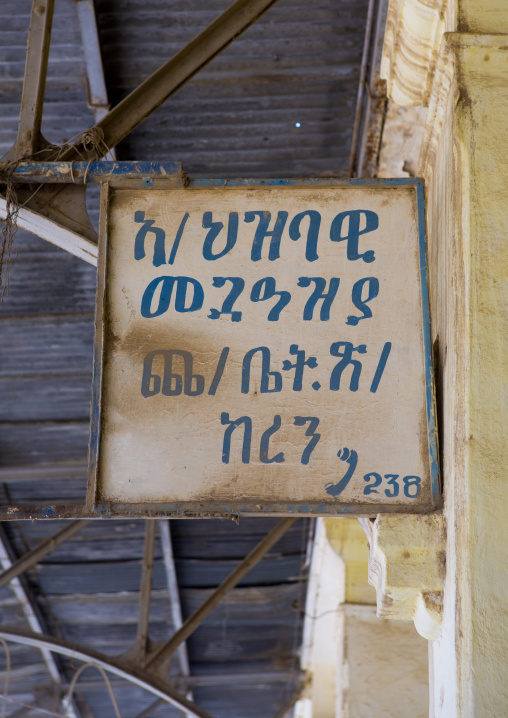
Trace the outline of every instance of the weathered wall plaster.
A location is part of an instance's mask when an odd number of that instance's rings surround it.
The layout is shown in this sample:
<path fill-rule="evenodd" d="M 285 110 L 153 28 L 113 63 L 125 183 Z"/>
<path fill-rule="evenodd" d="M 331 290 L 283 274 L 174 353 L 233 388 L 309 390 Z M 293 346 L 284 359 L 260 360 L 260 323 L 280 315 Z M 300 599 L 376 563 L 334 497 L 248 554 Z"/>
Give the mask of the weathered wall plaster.
<path fill-rule="evenodd" d="M 376 593 L 368 583 L 369 550 L 366 535 L 356 519 L 326 519 L 326 531 L 331 547 L 342 557 L 345 570 L 345 600 L 339 608 L 343 617 L 342 636 L 343 646 L 338 648 L 337 659 L 339 666 L 336 714 L 337 718 L 421 718 L 428 715 L 428 643 L 419 636 L 411 623 L 382 620 L 376 616 Z M 313 713 L 311 718 L 321 718 L 321 713 Z M 421 517 L 408 517 L 416 520 Z"/>
<path fill-rule="evenodd" d="M 422 107 L 402 107 L 389 100 L 384 124 L 377 175 L 380 178 L 417 176 L 417 168 L 425 126 L 427 110 Z"/>
<path fill-rule="evenodd" d="M 388 12 L 381 68 L 381 77 L 387 81 L 388 97 L 401 106 L 428 106 L 441 37 L 444 31 L 454 28 L 455 3 L 447 0 L 389 0 Z"/>
<path fill-rule="evenodd" d="M 436 514 L 428 516 L 378 516 L 371 528 L 369 540 L 370 545 L 369 562 L 369 583 L 376 587 L 377 601 L 377 615 L 382 618 L 413 620 L 420 635 L 430 640 L 436 639 L 440 634 L 443 599 L 443 583 L 445 572 L 445 533 L 442 516 Z"/>
<path fill-rule="evenodd" d="M 444 631 L 433 648 L 434 678 L 434 715 L 438 718 L 508 715 L 508 692 L 505 679 L 508 650 L 508 623 L 506 613 L 508 590 L 507 554 L 508 526 L 502 518 L 508 509 L 508 486 L 504 477 L 508 454 L 506 431 L 508 382 L 506 288 L 508 272 L 507 217 L 508 190 L 505 178 L 508 161 L 506 118 L 508 106 L 508 36 L 461 34 L 447 34 L 442 50 L 421 163 L 428 187 L 428 222 L 433 332 L 438 347 L 439 363 L 445 512 L 448 527 L 447 572 L 444 608 Z"/>
<path fill-rule="evenodd" d="M 418 636 L 413 625 L 407 622 L 382 620 L 376 617 L 374 607 L 362 606 L 351 606 L 345 603 L 345 645 L 344 654 L 349 676 L 349 689 L 345 697 L 344 716 L 355 718 L 426 718 L 428 714 L 428 653 L 427 642 Z"/>
<path fill-rule="evenodd" d="M 508 371 L 506 290 L 508 271 L 507 171 L 508 151 L 506 120 L 508 105 L 508 3 L 504 0 L 458 0 L 446 3 L 424 2 L 429 8 L 441 6 L 443 38 L 424 22 L 411 25 L 418 0 L 390 0 L 391 17 L 385 40 L 386 72 L 390 98 L 408 105 L 429 105 L 419 173 L 426 180 L 431 307 L 438 380 L 438 399 L 447 538 L 443 623 L 440 638 L 431 644 L 431 715 L 435 718 L 461 718 L 508 715 L 508 694 L 505 676 L 508 651 L 508 624 L 506 608 L 508 592 L 508 527 L 504 517 L 508 508 L 508 486 L 504 474 L 508 457 L 507 420 Z"/>

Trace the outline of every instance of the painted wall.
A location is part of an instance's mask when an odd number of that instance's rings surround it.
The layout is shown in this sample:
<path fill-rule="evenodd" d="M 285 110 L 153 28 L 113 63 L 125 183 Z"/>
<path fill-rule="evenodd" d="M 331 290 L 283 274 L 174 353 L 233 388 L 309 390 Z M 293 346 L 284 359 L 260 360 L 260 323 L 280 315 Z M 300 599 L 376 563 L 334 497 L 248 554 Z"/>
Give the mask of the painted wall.
<path fill-rule="evenodd" d="M 412 622 L 379 619 L 376 615 L 376 591 L 368 583 L 368 545 L 366 536 L 357 519 L 326 519 L 326 531 L 331 546 L 342 559 L 344 565 L 345 599 L 339 608 L 343 618 L 341 639 L 343 643 L 336 653 L 339 662 L 336 714 L 338 718 L 425 718 L 428 714 L 428 643 L 419 636 Z M 324 718 L 319 712 L 314 712 L 311 718 Z"/>
<path fill-rule="evenodd" d="M 344 604 L 345 621 L 344 650 L 345 671 L 349 679 L 349 686 L 345 686 L 342 717 L 347 718 L 426 718 L 428 714 L 428 643 L 418 635 L 412 622 L 385 620 L 377 618 L 374 606 L 355 606 Z"/>
<path fill-rule="evenodd" d="M 426 126 L 418 172 L 426 181 L 432 329 L 436 360 L 445 521 L 447 534 L 443 619 L 440 638 L 431 642 L 431 715 L 435 718 L 495 717 L 508 715 L 507 665 L 508 649 L 507 597 L 508 593 L 508 526 L 504 518 L 508 508 L 508 484 L 505 476 L 508 456 L 507 419 L 508 374 L 507 347 L 508 314 L 506 304 L 508 268 L 508 185 L 506 179 L 508 163 L 508 4 L 503 0 L 427 0 L 391 0 L 387 41 L 384 50 L 391 99 L 407 106 L 428 106 Z"/>
<path fill-rule="evenodd" d="M 436 101 L 424 150 L 423 164 L 428 186 L 428 222 L 434 331 L 439 360 L 443 468 L 448 536 L 443 633 L 434 646 L 434 709 L 436 717 L 500 716 L 508 714 L 508 692 L 505 679 L 508 650 L 508 623 L 505 611 L 508 592 L 507 552 L 508 526 L 501 518 L 508 510 L 508 487 L 505 477 L 508 449 L 506 434 L 508 380 L 506 286 L 508 272 L 507 217 L 508 190 L 505 177 L 508 160 L 506 118 L 508 107 L 508 37 L 469 34 L 452 34 L 445 38 L 436 83 Z"/>

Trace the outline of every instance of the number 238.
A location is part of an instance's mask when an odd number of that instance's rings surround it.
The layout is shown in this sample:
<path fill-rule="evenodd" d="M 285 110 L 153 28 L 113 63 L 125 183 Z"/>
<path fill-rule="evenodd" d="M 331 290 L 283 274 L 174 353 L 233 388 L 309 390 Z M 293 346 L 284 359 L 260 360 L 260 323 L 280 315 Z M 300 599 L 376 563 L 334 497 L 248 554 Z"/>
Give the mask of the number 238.
<path fill-rule="evenodd" d="M 418 498 L 421 486 L 421 477 L 412 475 L 402 477 L 403 493 L 407 498 Z M 378 472 L 371 472 L 364 475 L 364 481 L 368 482 L 372 481 L 374 483 L 368 483 L 363 492 L 366 495 L 379 493 L 377 489 L 383 482 L 383 478 Z M 399 495 L 400 487 L 398 481 L 400 476 L 396 474 L 384 474 L 385 484 L 390 486 L 383 491 L 387 497 L 393 498 Z"/>

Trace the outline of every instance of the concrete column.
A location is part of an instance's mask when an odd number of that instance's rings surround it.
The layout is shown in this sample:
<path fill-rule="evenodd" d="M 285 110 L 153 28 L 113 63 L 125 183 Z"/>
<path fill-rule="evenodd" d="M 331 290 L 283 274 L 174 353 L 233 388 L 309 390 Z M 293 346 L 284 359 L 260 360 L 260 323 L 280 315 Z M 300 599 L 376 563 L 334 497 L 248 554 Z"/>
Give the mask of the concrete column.
<path fill-rule="evenodd" d="M 508 511 L 507 461 L 508 323 L 506 300 L 508 269 L 508 129 L 506 120 L 508 107 L 508 35 L 463 32 L 446 34 L 443 39 L 421 162 L 428 189 L 428 220 L 434 335 L 439 363 L 443 468 L 447 530 L 446 571 L 442 636 L 433 645 L 433 704 L 435 717 L 508 716 L 508 624 L 506 613 L 508 598 L 508 523 L 502 518 Z M 505 2 L 507 23 L 501 25 L 501 13 L 497 11 L 498 31 L 508 30 L 508 6 Z M 466 15 L 470 21 L 473 14 L 470 6 Z"/>
<path fill-rule="evenodd" d="M 392 100 L 406 106 L 428 106 L 425 131 L 418 172 L 426 181 L 432 328 L 436 360 L 444 503 L 443 521 L 446 527 L 446 566 L 441 633 L 431 643 L 431 715 L 435 718 L 497 717 L 508 715 L 508 622 L 506 612 L 508 600 L 508 482 L 505 475 L 508 458 L 507 405 L 508 387 L 508 316 L 507 307 L 508 257 L 508 3 L 504 0 L 390 0 L 383 68 Z"/>

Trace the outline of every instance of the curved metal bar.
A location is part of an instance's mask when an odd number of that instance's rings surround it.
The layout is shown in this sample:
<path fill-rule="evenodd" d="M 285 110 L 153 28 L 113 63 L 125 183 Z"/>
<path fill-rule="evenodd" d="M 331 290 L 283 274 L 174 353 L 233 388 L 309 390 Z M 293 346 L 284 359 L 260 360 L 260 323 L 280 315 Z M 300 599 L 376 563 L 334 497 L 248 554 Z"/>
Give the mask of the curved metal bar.
<path fill-rule="evenodd" d="M 1 626 L 0 631 L 0 636 L 6 640 L 42 649 L 48 649 L 59 654 L 85 662 L 92 663 L 121 678 L 148 691 L 154 695 L 172 704 L 194 718 L 213 718 L 210 714 L 189 700 L 173 691 L 161 680 L 143 671 L 136 671 L 122 665 L 116 660 L 97 651 L 66 640 L 52 637 L 45 635 Z"/>

